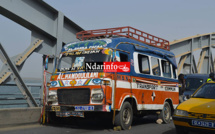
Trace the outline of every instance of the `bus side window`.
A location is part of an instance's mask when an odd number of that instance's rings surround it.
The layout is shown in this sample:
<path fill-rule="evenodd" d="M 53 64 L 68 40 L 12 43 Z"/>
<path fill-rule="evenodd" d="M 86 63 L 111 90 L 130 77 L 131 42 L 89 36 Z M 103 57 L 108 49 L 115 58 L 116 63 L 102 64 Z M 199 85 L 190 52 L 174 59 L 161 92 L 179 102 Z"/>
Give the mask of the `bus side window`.
<path fill-rule="evenodd" d="M 148 56 L 142 55 L 139 54 L 138 57 L 139 67 L 139 71 L 144 74 L 150 74 L 150 71 L 149 60 Z"/>
<path fill-rule="evenodd" d="M 120 61 L 123 62 L 128 62 L 128 55 L 120 52 Z"/>
<path fill-rule="evenodd" d="M 160 70 L 159 59 L 154 57 L 151 57 L 152 70 L 153 74 L 153 75 L 160 76 L 161 75 Z"/>
<path fill-rule="evenodd" d="M 163 75 L 164 77 L 171 78 L 171 72 L 170 63 L 167 61 L 161 60 L 162 67 Z"/>
<path fill-rule="evenodd" d="M 177 79 L 175 78 L 177 78 L 176 73 L 176 68 L 172 66 L 173 70 L 173 78 Z"/>

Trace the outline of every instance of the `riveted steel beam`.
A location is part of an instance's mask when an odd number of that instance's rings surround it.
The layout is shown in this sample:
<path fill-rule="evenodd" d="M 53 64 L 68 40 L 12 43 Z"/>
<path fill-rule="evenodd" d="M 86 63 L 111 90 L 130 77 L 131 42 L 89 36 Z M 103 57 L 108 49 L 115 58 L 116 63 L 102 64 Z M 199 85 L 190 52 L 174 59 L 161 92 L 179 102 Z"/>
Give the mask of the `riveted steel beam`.
<path fill-rule="evenodd" d="M 27 102 L 30 107 L 38 107 L 38 106 L 35 100 L 28 89 L 24 82 L 20 76 L 18 71 L 16 67 L 7 54 L 5 50 L 1 44 L 0 43 L 0 48 L 2 56 L 1 57 L 5 56 L 4 57 L 5 61 L 4 60 L 4 64 L 7 68 L 7 70 L 4 76 L 5 77 L 10 77 L 7 75 L 9 75 L 13 78 L 16 84 L 19 88 L 20 90 Z M 11 73 L 12 71 L 12 75 L 9 74 L 11 74 L 10 71 Z"/>
<path fill-rule="evenodd" d="M 11 59 L 16 66 L 18 71 L 20 71 L 22 68 L 24 63 L 29 56 L 42 44 L 43 40 L 37 40 L 32 44 L 30 44 L 30 46 L 26 48 L 26 50 L 22 53 L 12 57 Z M 0 84 L 6 81 L 7 79 L 7 81 L 11 80 L 9 78 L 11 77 L 7 76 L 11 74 L 12 73 L 8 73 L 7 68 L 8 68 L 7 65 L 4 65 L 8 62 L 7 61 L 2 53 L 1 55 L 0 53 L 0 58 L 4 64 L 1 69 L 0 72 Z"/>
<path fill-rule="evenodd" d="M 16 66 L 19 66 L 32 54 L 35 50 L 37 48 L 43 43 L 43 40 L 37 40 L 37 41 L 29 46 L 23 53 L 18 56 L 16 56 L 15 62 Z"/>

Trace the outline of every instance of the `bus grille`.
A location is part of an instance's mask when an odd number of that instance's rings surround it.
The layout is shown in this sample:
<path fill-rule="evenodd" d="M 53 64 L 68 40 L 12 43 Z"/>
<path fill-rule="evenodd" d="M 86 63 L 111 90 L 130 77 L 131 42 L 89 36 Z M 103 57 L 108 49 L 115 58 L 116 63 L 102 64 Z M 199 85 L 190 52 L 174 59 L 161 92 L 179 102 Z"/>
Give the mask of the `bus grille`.
<path fill-rule="evenodd" d="M 84 104 L 89 104 L 90 98 L 90 89 L 88 88 L 77 88 L 73 89 L 58 89 L 57 92 L 58 98 L 58 102 L 59 104 L 68 105 Z"/>

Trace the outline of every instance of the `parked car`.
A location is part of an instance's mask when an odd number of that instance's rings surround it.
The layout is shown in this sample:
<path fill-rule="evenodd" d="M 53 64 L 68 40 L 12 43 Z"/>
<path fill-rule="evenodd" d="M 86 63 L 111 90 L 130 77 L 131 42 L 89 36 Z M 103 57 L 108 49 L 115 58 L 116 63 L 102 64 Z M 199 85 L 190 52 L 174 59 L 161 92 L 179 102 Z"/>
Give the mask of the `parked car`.
<path fill-rule="evenodd" d="M 209 131 L 215 133 L 215 82 L 208 82 L 199 87 L 195 93 L 191 96 L 191 98 L 186 101 L 185 101 L 179 105 L 178 106 L 174 112 L 173 119 L 177 134 L 186 134 L 190 131 L 204 131 L 205 134 Z"/>
<path fill-rule="evenodd" d="M 190 98 L 190 97 L 200 86 L 206 82 L 208 77 L 209 77 L 209 74 L 186 74 L 185 77 L 185 82 L 186 85 L 185 88 L 186 86 L 185 91 L 183 94 L 184 96 L 183 100 L 184 98 L 184 102 L 185 101 Z"/>

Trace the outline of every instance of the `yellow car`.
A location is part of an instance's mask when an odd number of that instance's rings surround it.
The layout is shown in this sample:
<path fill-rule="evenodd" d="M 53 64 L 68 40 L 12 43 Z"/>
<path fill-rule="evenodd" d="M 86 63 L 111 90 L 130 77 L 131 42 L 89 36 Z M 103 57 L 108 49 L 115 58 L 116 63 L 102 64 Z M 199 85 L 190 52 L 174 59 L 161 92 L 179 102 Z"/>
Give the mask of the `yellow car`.
<path fill-rule="evenodd" d="M 210 83 L 206 83 L 199 87 L 199 89 L 195 92 L 194 93 L 190 99 L 182 103 L 175 109 L 173 117 L 174 125 L 175 125 L 177 134 L 188 134 L 190 130 L 191 131 L 208 131 L 214 133 L 215 133 L 215 82 L 208 82 Z"/>

